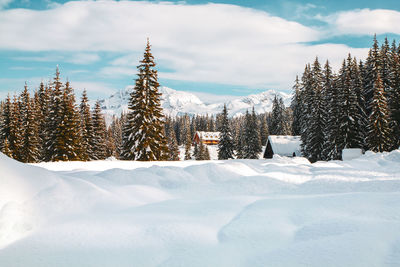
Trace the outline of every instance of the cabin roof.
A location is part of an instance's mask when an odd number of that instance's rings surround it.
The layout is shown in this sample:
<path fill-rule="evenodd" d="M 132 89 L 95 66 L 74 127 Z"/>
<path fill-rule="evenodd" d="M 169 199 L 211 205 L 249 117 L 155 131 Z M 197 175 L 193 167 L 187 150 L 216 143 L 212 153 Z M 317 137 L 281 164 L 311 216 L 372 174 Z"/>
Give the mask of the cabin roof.
<path fill-rule="evenodd" d="M 208 132 L 200 131 L 196 131 L 196 135 L 198 135 L 200 139 L 205 140 L 212 140 L 219 141 L 220 136 L 220 132 Z"/>
<path fill-rule="evenodd" d="M 297 157 L 301 155 L 301 141 L 300 136 L 289 136 L 275 135 L 271 135 L 269 136 L 268 137 L 268 142 L 270 142 L 272 149 L 274 154 L 277 154 L 283 156 L 292 156 L 294 151 Z"/>

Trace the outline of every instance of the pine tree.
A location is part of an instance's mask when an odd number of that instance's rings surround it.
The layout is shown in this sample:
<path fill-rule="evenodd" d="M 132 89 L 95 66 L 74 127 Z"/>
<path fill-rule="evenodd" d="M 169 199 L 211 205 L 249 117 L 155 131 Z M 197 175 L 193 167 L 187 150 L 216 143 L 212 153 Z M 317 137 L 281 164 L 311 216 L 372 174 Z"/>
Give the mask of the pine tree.
<path fill-rule="evenodd" d="M 392 135 L 393 146 L 392 149 L 397 149 L 400 145 L 400 51 L 397 49 L 395 40 L 393 42 L 390 51 L 390 62 L 389 60 L 390 72 L 389 77 L 391 86 L 389 91 L 387 92 L 388 100 L 388 105 L 390 112 L 390 124 Z"/>
<path fill-rule="evenodd" d="M 326 125 L 324 133 L 325 135 L 325 141 L 324 148 L 322 153 L 323 157 L 328 160 L 335 159 L 335 160 L 340 158 L 340 152 L 337 146 L 337 140 L 340 136 L 339 135 L 339 123 L 338 123 L 340 114 L 339 101 L 339 92 L 337 84 L 336 76 L 332 72 L 329 62 L 330 61 L 326 61 L 324 68 L 323 75 L 323 96 L 325 99 L 326 111 Z"/>
<path fill-rule="evenodd" d="M 343 65 L 339 79 L 339 99 L 340 114 L 338 119 L 339 129 L 338 138 L 336 139 L 336 143 L 339 153 L 345 148 L 364 148 L 364 135 L 362 131 L 361 124 L 363 119 L 361 116 L 361 107 L 359 106 L 357 92 L 361 91 L 357 73 L 358 69 L 357 65 L 355 66 L 350 54 L 348 55 L 347 63 L 343 61 Z"/>
<path fill-rule="evenodd" d="M 97 101 L 96 102 L 92 116 L 93 135 L 92 138 L 92 147 L 93 151 L 90 158 L 94 160 L 102 160 L 106 159 L 106 128 L 104 116 L 102 115 L 100 103 L 101 102 Z"/>
<path fill-rule="evenodd" d="M 210 160 L 211 159 L 210 156 L 209 150 L 207 144 L 205 147 L 204 156 L 205 161 L 206 160 Z"/>
<path fill-rule="evenodd" d="M 58 124 L 56 125 L 55 142 L 54 146 L 55 150 L 51 160 L 56 161 L 69 161 L 80 160 L 81 145 L 80 116 L 76 108 L 75 101 L 75 97 L 72 89 L 68 80 L 62 90 L 61 103 L 60 102 L 61 107 L 58 114 L 59 118 Z"/>
<path fill-rule="evenodd" d="M 117 156 L 116 151 L 116 145 L 115 140 L 113 137 L 113 132 L 110 126 L 106 131 L 106 146 L 105 144 L 106 150 L 106 158 L 112 157 L 116 157 Z"/>
<path fill-rule="evenodd" d="M 8 139 L 10 135 L 11 115 L 12 109 L 12 105 L 11 100 L 9 95 L 8 95 L 3 105 L 0 126 L 1 124 L 0 131 L 0 148 L 3 149 L 5 145 L 6 140 L 7 140 L 9 148 L 7 149 L 10 149 L 10 145 Z"/>
<path fill-rule="evenodd" d="M 313 104 L 314 92 L 312 82 L 312 78 L 311 67 L 308 63 L 305 68 L 304 72 L 302 76 L 302 88 L 301 86 L 303 108 L 301 115 L 301 147 L 302 153 L 306 158 L 310 158 L 311 154 L 311 147 L 310 142 L 311 130 L 310 123 L 311 117 L 313 110 Z"/>
<path fill-rule="evenodd" d="M 176 138 L 175 132 L 171 126 L 168 132 L 168 152 L 169 150 L 168 156 L 168 160 L 171 161 L 178 161 L 180 160 L 179 155 L 180 154 L 178 144 Z"/>
<path fill-rule="evenodd" d="M 324 146 L 325 142 L 325 132 L 326 106 L 324 101 L 323 90 L 323 82 L 322 71 L 317 57 L 314 62 L 312 71 L 311 84 L 313 92 L 311 96 L 310 103 L 311 104 L 310 109 L 311 113 L 308 122 L 309 131 L 308 132 L 309 135 L 307 141 L 308 153 L 308 157 L 311 162 L 315 162 L 319 160 L 324 160 L 323 155 Z"/>
<path fill-rule="evenodd" d="M 196 159 L 196 161 L 199 155 L 199 147 L 197 143 L 195 143 L 194 146 L 193 153 L 192 157 Z"/>
<path fill-rule="evenodd" d="M 374 95 L 373 100 L 371 104 L 371 109 L 372 111 L 370 117 L 370 130 L 368 136 L 368 143 L 371 150 L 378 152 L 389 151 L 391 147 L 390 132 L 389 121 L 389 112 L 387 104 L 382 81 L 378 73 L 377 79 L 374 86 Z"/>
<path fill-rule="evenodd" d="M 223 110 L 222 115 L 222 119 L 221 126 L 219 130 L 220 131 L 220 135 L 218 147 L 218 159 L 220 160 L 224 160 L 228 159 L 233 158 L 234 153 L 233 148 L 234 150 L 234 145 L 232 135 L 229 124 L 228 115 L 228 114 L 226 106 L 225 104 Z"/>
<path fill-rule="evenodd" d="M 247 113 L 246 111 L 245 124 L 245 144 L 243 150 L 244 158 L 249 159 L 257 159 L 259 158 L 259 154 L 262 150 L 260 140 L 259 131 L 259 127 L 257 123 L 256 115 L 253 106 L 252 114 Z"/>
<path fill-rule="evenodd" d="M 198 152 L 195 158 L 197 160 L 210 160 L 210 156 L 209 151 L 207 145 L 205 145 L 201 140 L 198 150 Z"/>
<path fill-rule="evenodd" d="M 123 158 L 125 159 L 146 161 L 161 160 L 167 159 L 168 151 L 167 142 L 163 132 L 163 119 L 162 108 L 160 102 L 161 95 L 158 91 L 159 84 L 157 80 L 157 71 L 154 69 L 155 65 L 154 58 L 151 52 L 151 47 L 148 40 L 143 59 L 138 67 L 138 77 L 136 80 L 135 89 L 131 94 L 129 104 L 129 108 L 131 111 L 128 116 L 123 135 Z"/>
<path fill-rule="evenodd" d="M 121 114 L 121 118 L 114 117 L 110 127 L 112 132 L 112 137 L 114 141 L 115 145 L 115 157 L 117 158 L 121 158 L 121 154 L 122 138 L 122 128 L 125 121 L 125 114 Z"/>
<path fill-rule="evenodd" d="M 2 148 L 1 152 L 5 155 L 11 158 L 12 158 L 12 151 L 10 150 L 9 141 L 8 143 L 8 139 L 7 137 L 4 141 L 4 146 Z"/>
<path fill-rule="evenodd" d="M 50 91 L 48 87 L 44 85 L 43 80 L 39 86 L 39 90 L 35 96 L 36 114 L 36 120 L 38 124 L 39 146 L 40 160 L 43 161 L 45 160 L 45 146 L 47 131 L 47 124 L 45 119 L 49 117 L 50 97 Z"/>
<path fill-rule="evenodd" d="M 276 96 L 275 96 L 273 101 L 272 112 L 271 123 L 270 134 L 273 135 L 284 135 L 285 133 L 284 118 L 284 114 L 285 108 L 282 99 Z"/>
<path fill-rule="evenodd" d="M 11 116 L 10 121 L 10 131 L 9 135 L 8 140 L 10 143 L 10 149 L 12 153 L 12 158 L 21 161 L 22 159 L 21 155 L 23 143 L 22 133 L 23 125 L 21 120 L 20 109 L 20 102 L 18 98 L 14 95 L 12 106 Z"/>
<path fill-rule="evenodd" d="M 186 134 L 185 145 L 185 155 L 184 159 L 186 160 L 190 160 L 192 158 L 191 155 L 191 148 L 192 144 L 191 139 L 191 135 L 189 131 L 188 130 Z"/>
<path fill-rule="evenodd" d="M 300 92 L 301 87 L 300 82 L 298 76 L 296 76 L 295 85 L 293 86 L 294 94 L 294 95 L 291 102 L 291 108 L 293 112 L 293 116 L 292 127 L 293 135 L 300 135 L 301 133 L 301 117 L 302 107 L 301 90 Z M 266 142 L 266 139 L 263 143 L 264 146 Z"/>
<path fill-rule="evenodd" d="M 62 96 L 63 98 L 62 85 L 63 87 L 60 77 L 60 73 L 57 65 L 55 76 L 52 81 L 49 85 L 49 104 L 48 115 L 45 119 L 45 124 L 46 124 L 44 136 L 45 136 L 44 147 L 44 161 L 54 161 L 62 155 L 62 152 L 57 149 L 61 146 L 56 144 L 60 138 L 59 126 L 60 126 L 62 122 L 63 113 Z"/>
<path fill-rule="evenodd" d="M 81 149 L 81 160 L 86 161 L 90 159 L 90 155 L 94 154 L 93 153 L 92 145 L 93 135 L 92 115 L 90 110 L 89 99 L 88 101 L 86 90 L 84 90 L 82 94 L 82 96 L 80 106 L 81 130 L 82 134 Z"/>
<path fill-rule="evenodd" d="M 21 127 L 20 131 L 21 135 L 21 142 L 20 155 L 19 160 L 23 162 L 28 162 L 32 163 L 34 162 L 38 162 L 40 157 L 39 142 L 38 125 L 35 112 L 34 100 L 30 98 L 30 93 L 29 95 L 27 84 L 25 83 L 24 90 L 20 96 L 20 115 Z"/>
<path fill-rule="evenodd" d="M 266 114 L 262 115 L 260 119 L 261 121 L 260 135 L 261 145 L 264 146 L 265 146 L 268 139 L 269 132 L 267 123 L 266 118 Z"/>
<path fill-rule="evenodd" d="M 374 95 L 375 82 L 377 81 L 377 77 L 380 71 L 381 62 L 379 54 L 379 47 L 378 42 L 375 34 L 373 42 L 373 45 L 369 52 L 366 62 L 365 68 L 364 87 L 363 93 L 366 104 L 366 115 L 369 117 L 372 111 L 372 103 Z"/>

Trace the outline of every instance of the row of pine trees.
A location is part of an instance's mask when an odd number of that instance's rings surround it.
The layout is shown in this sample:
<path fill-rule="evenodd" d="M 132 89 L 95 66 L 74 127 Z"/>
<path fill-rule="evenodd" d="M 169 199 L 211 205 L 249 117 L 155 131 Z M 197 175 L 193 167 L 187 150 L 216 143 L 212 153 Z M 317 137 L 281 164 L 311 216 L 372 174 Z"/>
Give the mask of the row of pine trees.
<path fill-rule="evenodd" d="M 22 162 L 61 161 L 106 159 L 107 155 L 107 144 L 106 140 L 107 132 L 99 102 L 96 103 L 94 110 L 90 109 L 86 94 L 84 90 L 80 106 L 76 105 L 74 92 L 69 82 L 61 83 L 60 74 L 58 66 L 54 78 L 46 86 L 43 81 L 31 97 L 27 84 L 20 95 L 16 95 L 11 99 L 9 95 L 0 105 L 0 150 L 10 157 Z"/>
<path fill-rule="evenodd" d="M 291 106 L 293 114 L 292 130 L 294 135 L 301 135 L 303 155 L 313 162 L 321 160 L 341 159 L 342 149 L 347 148 L 360 148 L 377 152 L 390 151 L 399 147 L 400 143 L 400 50 L 395 41 L 390 45 L 386 38 L 380 48 L 375 36 L 372 47 L 365 62 L 357 60 L 350 55 L 344 60 L 338 73 L 333 73 L 328 60 L 322 68 L 317 58 L 312 65 L 308 63 L 300 80 L 296 78 L 294 89 L 294 96 Z"/>

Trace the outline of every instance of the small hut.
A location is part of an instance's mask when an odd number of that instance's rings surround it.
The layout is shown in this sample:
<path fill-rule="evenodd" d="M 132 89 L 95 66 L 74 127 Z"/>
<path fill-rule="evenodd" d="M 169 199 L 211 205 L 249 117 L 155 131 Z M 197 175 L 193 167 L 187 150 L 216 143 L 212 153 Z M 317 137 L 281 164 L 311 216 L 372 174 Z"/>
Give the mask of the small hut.
<path fill-rule="evenodd" d="M 263 158 L 273 158 L 273 155 L 276 154 L 282 156 L 290 157 L 301 156 L 301 141 L 300 136 L 287 136 L 270 135 L 268 138 Z"/>
<path fill-rule="evenodd" d="M 200 144 L 201 140 L 203 143 L 203 144 L 210 145 L 216 145 L 219 143 L 220 133 L 221 132 L 212 132 L 196 131 L 196 132 L 193 139 L 193 144 Z"/>

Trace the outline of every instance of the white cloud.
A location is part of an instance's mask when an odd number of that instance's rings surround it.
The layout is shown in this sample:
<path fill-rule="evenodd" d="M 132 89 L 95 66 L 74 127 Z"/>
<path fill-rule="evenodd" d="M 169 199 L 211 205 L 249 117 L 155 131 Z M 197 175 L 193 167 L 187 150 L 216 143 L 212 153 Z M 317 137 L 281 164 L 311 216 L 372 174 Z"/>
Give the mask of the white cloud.
<path fill-rule="evenodd" d="M 150 37 L 153 48 L 153 53 L 160 68 L 160 77 L 169 79 L 238 85 L 259 88 L 290 89 L 295 75 L 301 73 L 306 63 L 313 61 L 317 54 L 323 62 L 327 57 L 338 67 L 342 59 L 350 52 L 359 58 L 366 56 L 366 49 L 354 49 L 344 45 L 334 44 L 307 45 L 306 43 L 316 41 L 326 36 L 326 29 L 317 29 L 309 27 L 271 15 L 265 12 L 233 5 L 219 4 L 190 5 L 161 2 L 157 3 L 133 1 L 74 1 L 43 11 L 18 9 L 0 11 L 0 49 L 13 49 L 35 51 L 70 51 L 79 56 L 67 60 L 81 64 L 99 60 L 96 51 L 105 51 L 118 52 L 121 56 L 102 69 L 99 74 L 109 76 L 133 76 L 136 72 L 136 66 L 144 48 L 146 37 Z M 336 28 L 345 33 L 346 13 L 323 18 L 328 24 L 328 29 Z"/>
<path fill-rule="evenodd" d="M 96 62 L 100 60 L 100 56 L 98 54 L 92 53 L 73 53 L 70 55 L 65 56 L 61 55 L 55 55 L 33 56 L 26 56 L 14 57 L 13 60 L 27 61 L 48 62 L 64 62 L 82 65 L 95 63 Z"/>
<path fill-rule="evenodd" d="M 77 96 L 77 102 L 79 102 L 80 96 L 85 88 L 88 93 L 89 98 L 94 99 L 100 95 L 104 96 L 108 96 L 118 90 L 117 89 L 112 87 L 107 84 L 99 82 L 76 81 L 75 81 L 71 81 L 71 85 L 74 89 Z"/>
<path fill-rule="evenodd" d="M 129 67 L 119 67 L 111 66 L 109 67 L 105 67 L 101 69 L 99 74 L 103 76 L 110 77 L 133 76 L 137 73 L 135 72 L 137 72 L 135 68 Z"/>
<path fill-rule="evenodd" d="M 380 34 L 391 33 L 400 34 L 400 12 L 392 10 L 376 9 L 377 10 L 363 9 L 359 10 L 355 10 L 339 12 L 328 16 L 318 16 L 318 18 L 330 24 L 329 35 L 341 35 L 345 34 L 366 35 Z"/>

